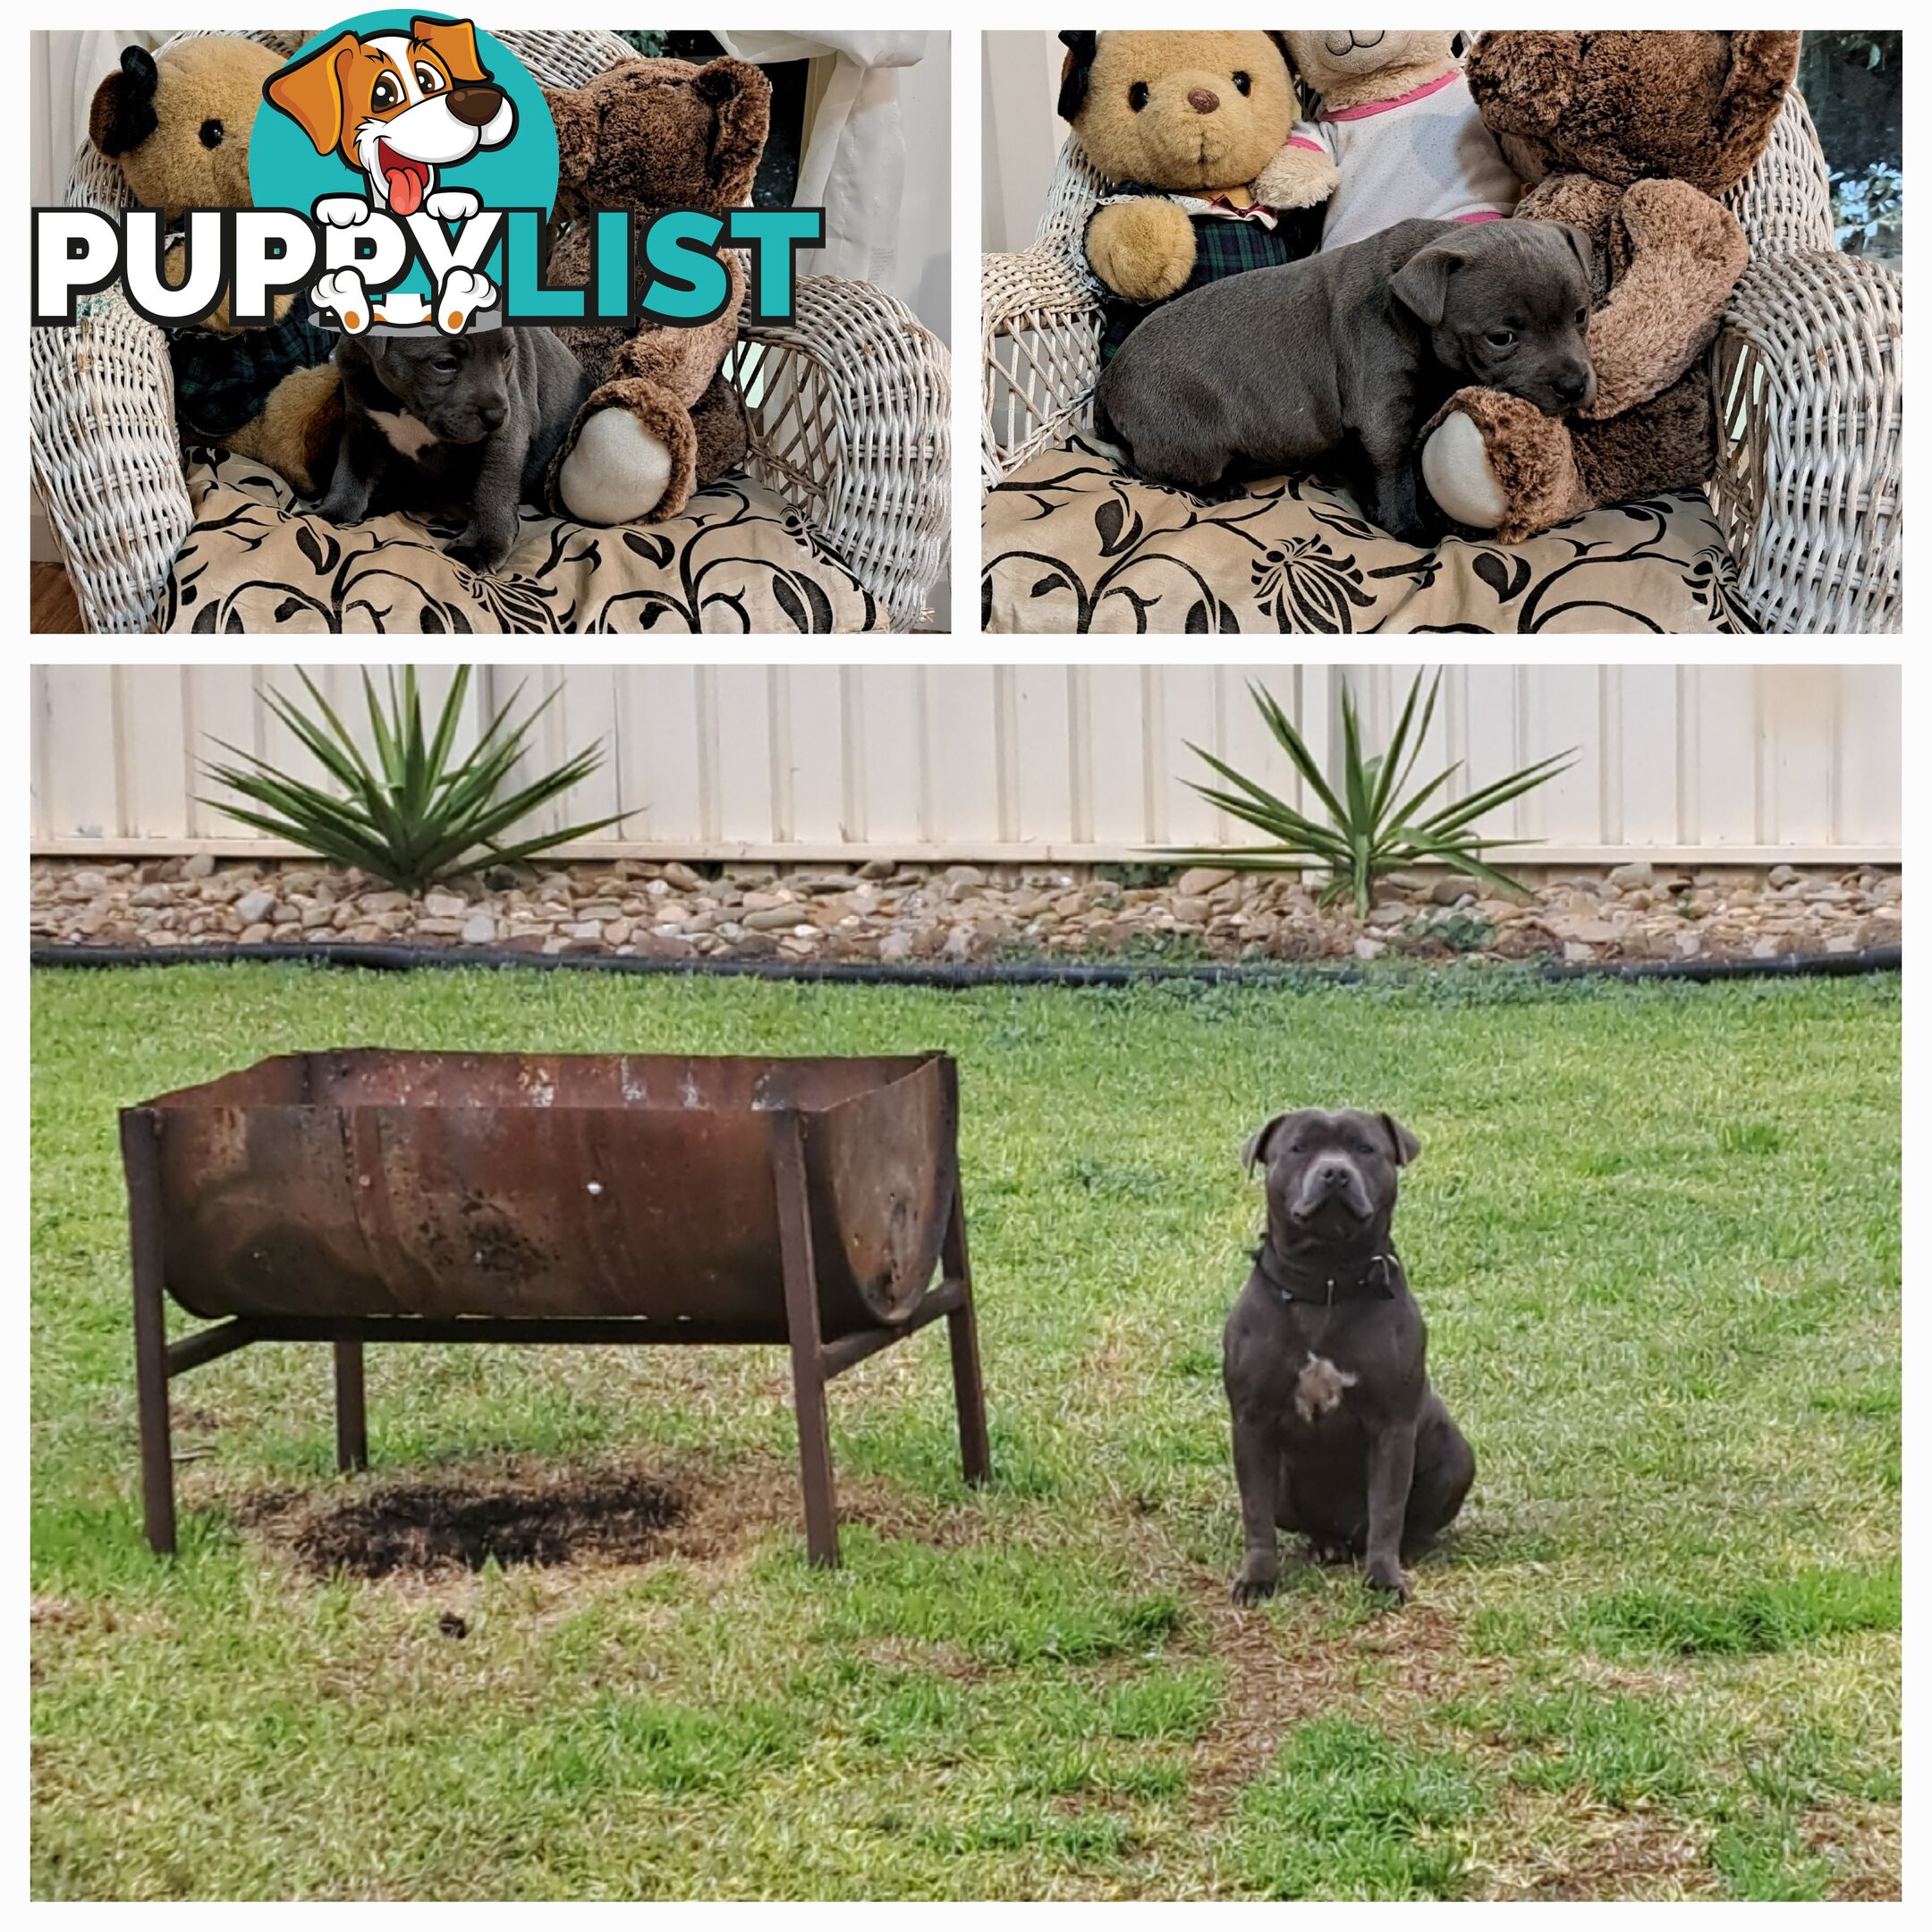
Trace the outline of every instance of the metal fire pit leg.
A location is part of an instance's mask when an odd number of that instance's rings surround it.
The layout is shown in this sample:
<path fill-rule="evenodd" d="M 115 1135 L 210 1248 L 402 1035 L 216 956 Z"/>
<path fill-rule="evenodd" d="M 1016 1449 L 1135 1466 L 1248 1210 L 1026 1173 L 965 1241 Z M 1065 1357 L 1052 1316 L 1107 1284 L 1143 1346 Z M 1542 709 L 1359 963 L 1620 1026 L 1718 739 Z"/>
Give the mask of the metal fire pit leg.
<path fill-rule="evenodd" d="M 838 1533 L 830 1455 L 826 1386 L 801 1123 L 795 1114 L 785 1114 L 777 1122 L 774 1136 L 775 1173 L 789 1339 L 792 1356 L 809 1558 L 816 1566 L 836 1567 L 839 1562 Z"/>
<path fill-rule="evenodd" d="M 177 1547 L 171 1445 L 168 1359 L 164 1303 L 157 1148 L 158 1120 L 151 1114 L 131 1109 L 121 1114 L 121 1138 L 129 1201 L 135 1356 L 145 1534 L 157 1555 L 172 1555 Z"/>
<path fill-rule="evenodd" d="M 944 1276 L 962 1285 L 961 1305 L 948 1314 L 947 1318 L 963 1473 L 969 1485 L 982 1485 L 991 1478 L 991 1464 L 977 1334 L 962 1191 L 956 1181 L 942 1252 Z"/>
<path fill-rule="evenodd" d="M 369 1463 L 364 1381 L 363 1343 L 360 1339 L 340 1340 L 334 1343 L 337 1466 L 340 1472 L 366 1470 Z"/>

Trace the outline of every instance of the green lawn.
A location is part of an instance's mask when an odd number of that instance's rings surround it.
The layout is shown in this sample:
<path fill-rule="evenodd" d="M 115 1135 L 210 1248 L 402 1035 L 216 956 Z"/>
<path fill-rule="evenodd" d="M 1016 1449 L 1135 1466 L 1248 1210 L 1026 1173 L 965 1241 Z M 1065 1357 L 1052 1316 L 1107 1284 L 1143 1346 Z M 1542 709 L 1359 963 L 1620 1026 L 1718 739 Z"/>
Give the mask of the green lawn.
<path fill-rule="evenodd" d="M 214 967 L 38 976 L 35 987 L 33 1370 L 34 1880 L 40 1895 L 1896 1895 L 1899 1868 L 1899 981 L 1551 987 L 1483 970 L 1359 988 L 945 993 L 565 976 Z M 326 1351 L 263 1346 L 176 1383 L 183 1554 L 163 1564 L 140 1541 L 117 1105 L 280 1050 L 352 1043 L 562 1050 L 954 1052 L 962 1065 L 964 1165 L 997 1472 L 986 1493 L 959 1482 L 942 1332 L 874 1359 L 835 1386 L 833 1438 L 847 1512 L 842 1572 L 803 1563 L 782 1352 L 429 1349 L 371 1352 L 371 1475 L 335 1477 Z M 1320 1101 L 1390 1108 L 1421 1136 L 1397 1232 L 1432 1334 L 1432 1370 L 1479 1452 L 1478 1486 L 1452 1546 L 1418 1568 L 1416 1601 L 1388 1613 L 1347 1572 L 1303 1572 L 1263 1612 L 1226 1604 L 1240 1538 L 1218 1374 L 1218 1333 L 1258 1216 L 1237 1148 L 1267 1113 Z M 337 1512 L 414 1479 L 485 1498 L 533 1484 L 581 1507 L 624 1474 L 665 1485 L 684 1509 L 640 1560 L 358 1577 L 314 1572 L 314 1551 L 344 1545 Z"/>

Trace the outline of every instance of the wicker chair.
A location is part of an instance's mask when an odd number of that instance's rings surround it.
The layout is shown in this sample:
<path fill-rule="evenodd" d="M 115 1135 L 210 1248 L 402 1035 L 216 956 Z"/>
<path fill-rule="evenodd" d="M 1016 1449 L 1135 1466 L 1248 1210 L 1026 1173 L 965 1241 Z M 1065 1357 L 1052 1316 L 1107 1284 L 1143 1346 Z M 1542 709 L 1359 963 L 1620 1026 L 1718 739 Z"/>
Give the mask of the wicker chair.
<path fill-rule="evenodd" d="M 748 398 L 754 477 L 785 498 L 865 585 L 896 631 L 912 628 L 946 563 L 949 532 L 949 367 L 946 351 L 894 295 L 869 284 L 824 276 L 801 278 L 791 325 L 745 324 L 728 368 Z M 132 312 L 116 288 L 91 300 L 75 326 L 30 330 L 30 449 L 33 475 L 89 630 L 131 632 L 149 629 L 164 597 L 171 564 L 193 522 L 173 409 L 173 377 L 164 332 Z M 540 83 L 575 87 L 635 51 L 608 31 L 504 30 L 501 37 Z M 127 203 L 120 174 L 84 143 L 67 189 L 66 204 L 116 211 Z M 293 53 L 307 33 L 259 31 L 250 35 L 281 53 Z"/>
<path fill-rule="evenodd" d="M 1711 356 L 1722 429 L 1720 469 L 1707 489 L 1738 573 L 1738 602 L 1761 630 L 1783 632 L 1898 631 L 1901 619 L 1901 509 L 1903 349 L 1902 283 L 1894 273 L 1835 249 L 1825 156 L 1802 98 L 1789 94 L 1760 165 L 1727 199 L 1751 241 L 1753 261 L 1733 295 Z M 1091 423 L 1091 395 L 1098 368 L 1099 291 L 1079 244 L 1105 183 L 1072 138 L 1063 147 L 1035 242 L 1024 251 L 986 256 L 983 266 L 983 471 L 987 487 Z"/>

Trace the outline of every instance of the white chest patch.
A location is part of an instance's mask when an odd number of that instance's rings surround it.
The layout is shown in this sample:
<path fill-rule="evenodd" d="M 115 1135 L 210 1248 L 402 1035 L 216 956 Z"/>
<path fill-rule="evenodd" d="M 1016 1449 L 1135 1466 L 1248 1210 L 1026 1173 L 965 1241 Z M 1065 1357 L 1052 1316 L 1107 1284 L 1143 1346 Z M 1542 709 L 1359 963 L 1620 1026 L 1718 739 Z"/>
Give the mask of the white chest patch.
<path fill-rule="evenodd" d="M 1359 1377 L 1353 1373 L 1341 1369 L 1330 1360 L 1311 1353 L 1296 1377 L 1293 1394 L 1295 1410 L 1304 1422 L 1313 1423 L 1340 1405 L 1346 1390 L 1355 1385 Z"/>
<path fill-rule="evenodd" d="M 369 419 L 398 452 L 407 457 L 416 457 L 427 449 L 438 444 L 439 440 L 428 428 L 408 413 L 371 411 L 367 411 Z"/>

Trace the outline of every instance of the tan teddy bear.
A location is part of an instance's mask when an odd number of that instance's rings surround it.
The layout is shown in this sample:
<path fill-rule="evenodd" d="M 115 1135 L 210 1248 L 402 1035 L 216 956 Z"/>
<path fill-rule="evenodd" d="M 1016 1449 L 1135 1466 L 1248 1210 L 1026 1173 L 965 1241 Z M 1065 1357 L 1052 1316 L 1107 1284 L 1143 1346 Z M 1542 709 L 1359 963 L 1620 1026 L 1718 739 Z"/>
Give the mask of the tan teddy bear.
<path fill-rule="evenodd" d="M 161 210 L 169 225 L 178 224 L 189 208 L 250 208 L 249 158 L 251 132 L 264 83 L 281 63 L 265 46 L 233 36 L 206 35 L 185 41 L 158 60 L 139 46 L 125 48 L 119 69 L 100 83 L 91 101 L 89 134 L 94 148 L 118 166 L 134 205 Z M 316 494 L 333 468 L 342 419 L 339 377 L 332 360 L 334 337 L 311 321 L 292 294 L 275 298 L 274 323 L 243 328 L 230 324 L 226 292 L 202 326 L 167 331 L 178 423 L 190 439 L 220 445 L 267 465 L 303 493 Z M 163 261 L 164 279 L 179 286 L 186 271 L 183 246 L 176 241 Z"/>
<path fill-rule="evenodd" d="M 1117 186 L 1091 216 L 1083 239 L 1087 262 L 1111 295 L 1100 353 L 1106 360 L 1152 305 L 1230 274 L 1297 259 L 1313 251 L 1319 237 L 1319 207 L 1336 184 L 1336 170 L 1320 151 L 1289 145 L 1301 109 L 1279 38 L 1262 31 L 1063 31 L 1066 48 L 1058 106 L 1097 169 Z"/>

